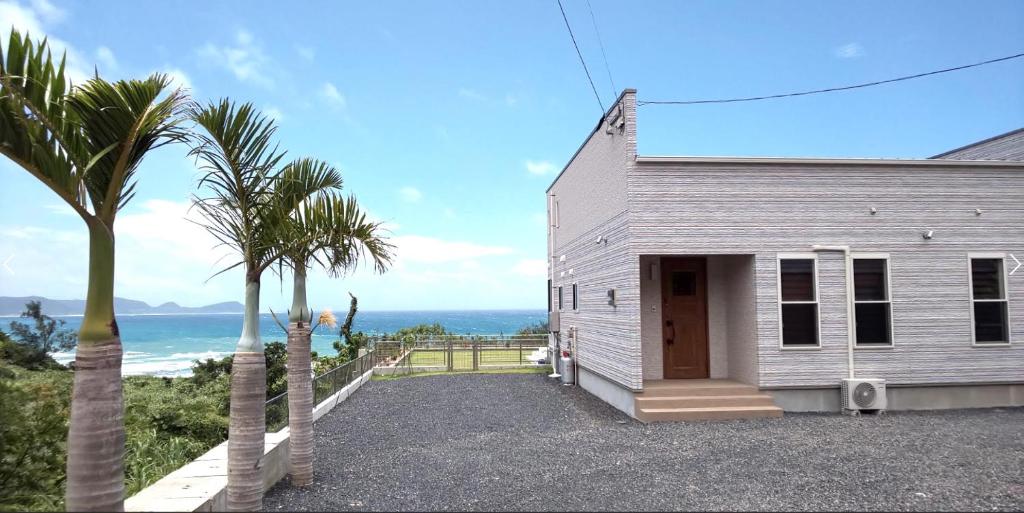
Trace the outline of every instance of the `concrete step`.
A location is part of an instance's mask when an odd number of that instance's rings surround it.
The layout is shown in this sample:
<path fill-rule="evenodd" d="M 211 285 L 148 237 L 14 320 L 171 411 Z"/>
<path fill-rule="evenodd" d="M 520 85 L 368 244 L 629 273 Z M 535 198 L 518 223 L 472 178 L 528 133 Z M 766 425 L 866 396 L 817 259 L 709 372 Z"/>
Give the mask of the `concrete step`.
<path fill-rule="evenodd" d="M 783 410 L 776 406 L 746 406 L 744 407 L 715 407 L 693 408 L 642 408 L 637 410 L 638 419 L 645 422 L 666 421 L 726 420 L 777 417 L 783 417 Z"/>
<path fill-rule="evenodd" d="M 731 395 L 712 395 L 658 396 L 650 397 L 642 396 L 636 397 L 636 407 L 642 409 L 668 409 L 691 408 L 726 407 L 762 406 L 774 406 L 774 402 L 771 396 L 764 394 L 753 393 L 755 394 Z"/>
<path fill-rule="evenodd" d="M 645 383 L 643 391 L 637 394 L 637 397 L 672 397 L 695 396 L 719 396 L 742 395 L 755 395 L 760 392 L 756 387 L 734 382 L 725 382 L 719 383 L 708 382 L 704 383 L 684 384 L 674 384 L 666 385 Z"/>

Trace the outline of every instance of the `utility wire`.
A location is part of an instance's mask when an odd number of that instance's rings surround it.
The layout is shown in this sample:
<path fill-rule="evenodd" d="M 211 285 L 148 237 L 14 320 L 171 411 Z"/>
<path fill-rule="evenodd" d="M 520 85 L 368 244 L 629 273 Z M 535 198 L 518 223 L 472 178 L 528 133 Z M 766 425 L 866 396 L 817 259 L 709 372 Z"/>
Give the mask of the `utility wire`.
<path fill-rule="evenodd" d="M 609 80 L 612 90 L 612 95 L 613 101 L 617 96 L 617 89 L 614 83 L 603 44 L 603 43 L 592 7 L 590 0 L 586 0 L 587 5 L 589 10 L 593 25 L 599 44 Z"/>
<path fill-rule="evenodd" d="M 561 0 L 557 0 L 564 21 L 575 48 L 580 61 L 583 67 L 589 82 L 592 89 L 601 109 L 601 115 L 604 116 L 606 111 L 595 86 L 581 52 L 576 41 L 569 23 Z"/>
<path fill-rule="evenodd" d="M 744 102 L 792 97 L 849 90 L 908 80 L 981 66 L 985 65 L 1024 57 L 1024 53 L 1017 54 L 966 65 L 896 78 L 854 85 L 807 91 L 762 96 L 727 99 L 711 99 L 676 101 L 637 101 L 638 105 L 683 105 L 729 103 Z"/>

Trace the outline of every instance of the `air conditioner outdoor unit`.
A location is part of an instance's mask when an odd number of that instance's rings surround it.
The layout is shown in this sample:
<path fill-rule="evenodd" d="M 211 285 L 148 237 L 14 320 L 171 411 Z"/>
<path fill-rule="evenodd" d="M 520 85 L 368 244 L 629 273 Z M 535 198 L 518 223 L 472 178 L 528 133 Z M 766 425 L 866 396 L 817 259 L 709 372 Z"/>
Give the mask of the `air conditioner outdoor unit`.
<path fill-rule="evenodd" d="M 884 379 L 842 379 L 841 392 L 842 409 L 849 412 L 872 411 L 884 411 L 887 407 L 885 383 Z"/>

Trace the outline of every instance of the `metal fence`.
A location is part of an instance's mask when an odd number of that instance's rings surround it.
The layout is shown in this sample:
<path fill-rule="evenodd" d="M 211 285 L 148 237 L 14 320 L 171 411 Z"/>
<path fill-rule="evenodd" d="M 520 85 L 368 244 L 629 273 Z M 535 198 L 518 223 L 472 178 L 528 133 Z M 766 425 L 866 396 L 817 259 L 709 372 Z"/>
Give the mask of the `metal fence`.
<path fill-rule="evenodd" d="M 370 342 L 378 355 L 378 367 L 388 368 L 383 373 L 401 374 L 405 373 L 446 371 L 450 372 L 527 367 L 534 367 L 547 364 L 547 335 L 452 335 L 412 338 L 400 340 L 375 339 Z M 539 361 L 537 357 L 542 347 L 544 359 Z"/>
<path fill-rule="evenodd" d="M 312 383 L 313 388 L 314 406 L 326 399 L 374 368 L 377 362 L 378 352 L 371 350 L 365 355 L 334 368 L 321 375 L 315 377 Z M 275 432 L 287 426 L 289 412 L 288 408 L 287 391 L 271 399 L 266 402 L 266 422 L 267 432 Z"/>

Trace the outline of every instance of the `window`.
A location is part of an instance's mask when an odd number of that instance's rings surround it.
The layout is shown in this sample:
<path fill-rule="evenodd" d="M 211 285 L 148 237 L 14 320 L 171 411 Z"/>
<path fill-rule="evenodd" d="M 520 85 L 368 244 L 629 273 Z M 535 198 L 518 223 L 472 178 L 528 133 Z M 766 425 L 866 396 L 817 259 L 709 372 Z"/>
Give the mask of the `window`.
<path fill-rule="evenodd" d="M 550 312 L 554 310 L 552 302 L 552 282 L 549 278 L 547 281 L 547 299 L 548 311 Z"/>
<path fill-rule="evenodd" d="M 563 308 L 563 287 L 559 285 L 557 294 L 558 300 L 558 309 L 560 312 Z"/>
<path fill-rule="evenodd" d="M 818 327 L 818 310 L 815 262 L 817 261 L 813 258 L 780 258 L 779 265 L 780 314 L 781 320 L 782 346 L 786 348 L 815 347 L 819 346 Z"/>
<path fill-rule="evenodd" d="M 673 296 L 694 296 L 696 293 L 696 273 L 692 271 L 673 271 L 671 279 Z"/>
<path fill-rule="evenodd" d="M 578 306 L 577 283 L 572 283 L 572 308 L 574 311 L 578 310 Z"/>
<path fill-rule="evenodd" d="M 970 262 L 971 310 L 973 325 L 973 342 L 977 344 L 1004 344 L 1009 343 L 1008 310 L 1003 258 L 983 258 L 971 257 Z"/>
<path fill-rule="evenodd" d="M 891 301 L 890 297 L 888 259 L 884 257 L 853 257 L 853 263 L 855 335 L 856 346 L 892 346 L 891 313 Z"/>

